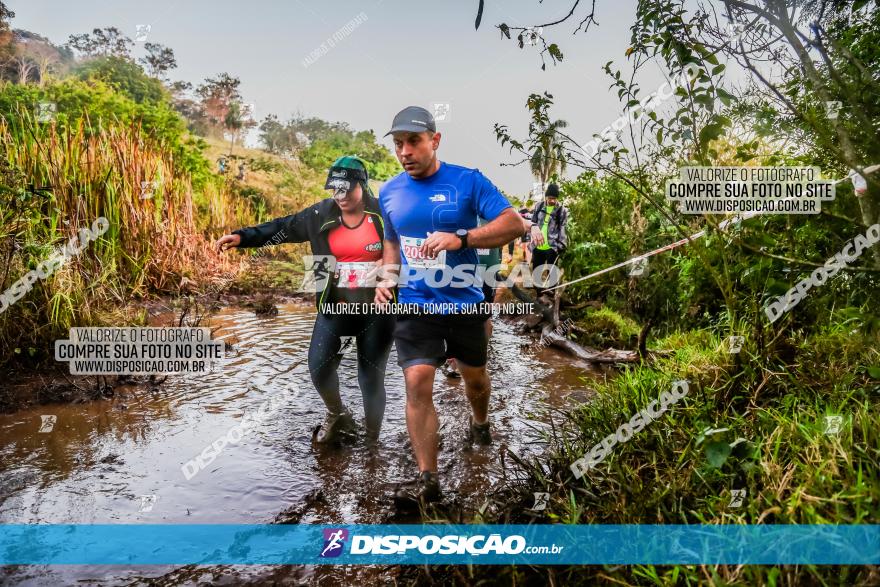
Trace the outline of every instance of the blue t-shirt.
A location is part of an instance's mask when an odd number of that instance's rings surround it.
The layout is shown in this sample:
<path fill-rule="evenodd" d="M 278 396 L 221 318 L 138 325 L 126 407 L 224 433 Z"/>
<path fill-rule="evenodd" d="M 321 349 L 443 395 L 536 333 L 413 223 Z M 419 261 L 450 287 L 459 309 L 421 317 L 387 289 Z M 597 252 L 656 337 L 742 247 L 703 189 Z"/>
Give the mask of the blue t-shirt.
<path fill-rule="evenodd" d="M 458 228 L 471 229 L 478 227 L 478 216 L 490 221 L 512 206 L 496 187 L 478 170 L 441 162 L 439 170 L 428 178 L 413 179 L 405 171 L 391 179 L 380 189 L 379 200 L 385 227 L 385 238 L 401 244 L 401 283 L 399 287 L 399 302 L 413 304 L 454 304 L 456 309 L 483 301 L 484 297 L 480 287 L 476 284 L 465 287 L 432 287 L 426 282 L 439 283 L 443 265 L 450 271 L 462 263 L 476 266 L 479 262 L 475 248 L 442 252 L 437 259 L 421 259 L 416 250 L 430 233 L 437 231 L 454 233 Z M 408 271 L 404 285 L 403 273 L 411 263 L 413 267 Z M 472 277 L 475 271 L 466 271 Z M 453 283 L 462 281 L 453 278 Z"/>

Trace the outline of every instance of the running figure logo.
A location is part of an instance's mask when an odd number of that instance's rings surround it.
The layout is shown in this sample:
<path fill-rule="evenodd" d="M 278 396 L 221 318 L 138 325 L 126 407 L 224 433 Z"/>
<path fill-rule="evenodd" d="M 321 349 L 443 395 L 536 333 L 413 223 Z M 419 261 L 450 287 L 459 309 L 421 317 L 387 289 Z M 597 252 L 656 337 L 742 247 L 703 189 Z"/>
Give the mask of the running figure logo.
<path fill-rule="evenodd" d="M 319 557 L 324 558 L 337 557 L 342 553 L 345 542 L 348 538 L 348 530 L 344 529 L 323 529 L 324 543 L 324 547 Z"/>
<path fill-rule="evenodd" d="M 301 286 L 298 291 L 314 293 L 322 292 L 327 286 L 336 269 L 336 258 L 331 255 L 304 255 L 303 258 L 305 272 Z"/>

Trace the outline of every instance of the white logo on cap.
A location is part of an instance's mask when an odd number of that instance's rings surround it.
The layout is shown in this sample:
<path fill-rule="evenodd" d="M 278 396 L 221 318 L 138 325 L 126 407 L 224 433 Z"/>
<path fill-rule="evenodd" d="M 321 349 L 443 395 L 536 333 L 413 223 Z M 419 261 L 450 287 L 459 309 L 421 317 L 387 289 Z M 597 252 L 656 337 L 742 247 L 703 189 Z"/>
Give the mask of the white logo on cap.
<path fill-rule="evenodd" d="M 343 171 L 335 171 L 331 173 L 332 178 L 333 177 L 345 177 L 347 176 L 347 172 Z"/>
<path fill-rule="evenodd" d="M 333 188 L 337 190 L 343 190 L 347 191 L 351 188 L 351 184 L 349 181 L 337 179 L 335 179 L 328 182 L 329 187 Z"/>
<path fill-rule="evenodd" d="M 411 122 L 422 125 L 427 125 L 427 123 L 423 121 L 419 120 L 411 120 Z"/>

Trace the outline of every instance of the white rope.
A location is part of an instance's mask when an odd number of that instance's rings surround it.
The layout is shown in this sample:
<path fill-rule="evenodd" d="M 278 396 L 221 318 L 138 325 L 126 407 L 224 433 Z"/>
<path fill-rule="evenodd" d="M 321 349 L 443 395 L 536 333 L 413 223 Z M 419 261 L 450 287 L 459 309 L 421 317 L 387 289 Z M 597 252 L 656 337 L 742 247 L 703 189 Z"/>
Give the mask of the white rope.
<path fill-rule="evenodd" d="M 706 230 L 704 229 L 688 237 L 641 255 L 628 259 L 628 260 L 577 279 L 557 285 L 553 287 L 544 289 L 544 291 L 551 291 L 572 284 L 587 280 L 622 267 L 636 263 L 647 258 L 678 247 L 705 236 Z M 717 228 L 723 230 L 732 225 L 761 214 L 758 212 L 748 212 L 743 214 L 719 223 Z M 859 175 L 854 169 L 846 177 L 834 181 L 833 186 Z M 880 164 L 876 164 L 863 169 L 864 174 L 871 174 L 880 169 Z"/>

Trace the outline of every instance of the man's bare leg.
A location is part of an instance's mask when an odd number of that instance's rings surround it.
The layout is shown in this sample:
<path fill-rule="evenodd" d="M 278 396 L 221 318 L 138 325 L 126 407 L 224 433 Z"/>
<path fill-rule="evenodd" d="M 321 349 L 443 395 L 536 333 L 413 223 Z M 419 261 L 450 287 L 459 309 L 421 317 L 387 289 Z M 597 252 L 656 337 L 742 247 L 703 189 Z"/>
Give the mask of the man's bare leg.
<path fill-rule="evenodd" d="M 476 367 L 467 366 L 462 361 L 457 361 L 457 365 L 460 371 L 465 384 L 465 392 L 472 408 L 474 424 L 482 424 L 488 421 L 488 410 L 490 395 L 490 381 L 486 370 L 486 366 Z"/>
<path fill-rule="evenodd" d="M 431 365 L 415 365 L 405 368 L 404 373 L 407 399 L 406 404 L 406 423 L 412 446 L 420 472 L 426 471 L 437 472 L 438 438 L 439 423 L 432 396 L 436 368 Z"/>

